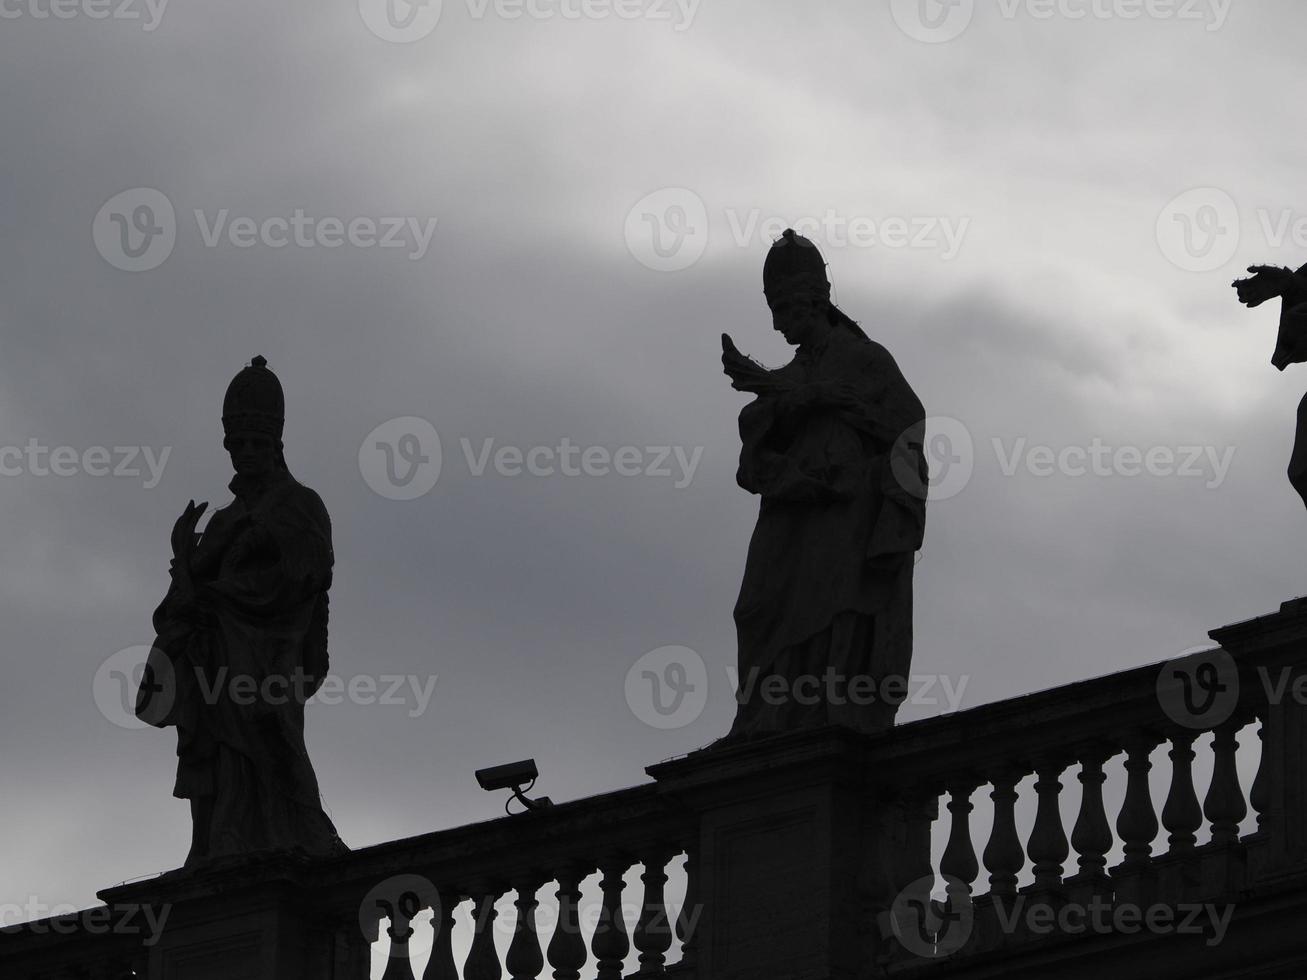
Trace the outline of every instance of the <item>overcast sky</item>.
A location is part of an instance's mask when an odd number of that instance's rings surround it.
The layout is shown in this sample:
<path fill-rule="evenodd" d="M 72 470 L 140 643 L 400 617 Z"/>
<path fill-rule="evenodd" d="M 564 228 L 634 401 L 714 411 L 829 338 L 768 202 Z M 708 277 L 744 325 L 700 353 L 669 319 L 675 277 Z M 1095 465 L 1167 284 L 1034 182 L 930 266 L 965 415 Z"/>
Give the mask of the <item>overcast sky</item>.
<path fill-rule="evenodd" d="M 470 0 L 386 11 L 382 4 L 71 0 L 52 18 L 48 0 L 0 0 L 0 337 L 0 599 L 5 627 L 0 905 L 91 905 L 98 887 L 180 865 L 190 837 L 186 804 L 172 798 L 174 734 L 122 727 L 102 695 L 113 655 L 151 641 L 150 614 L 166 590 L 170 527 L 188 499 L 229 500 L 219 412 L 226 383 L 254 354 L 265 354 L 287 391 L 286 456 L 294 474 L 324 497 L 336 530 L 331 653 L 339 677 L 436 679 L 429 703 L 407 686 L 400 703 L 317 704 L 308 711 L 308 740 L 327 806 L 346 842 L 355 847 L 495 816 L 502 802 L 476 788 L 475 768 L 534 755 L 544 791 L 558 801 L 642 782 L 646 766 L 724 735 L 732 719 L 733 607 L 758 502 L 735 486 L 741 396 L 720 373 L 720 333 L 772 366 L 789 358 L 762 303 L 761 265 L 772 236 L 797 222 L 824 248 L 839 304 L 892 352 L 932 416 L 937 487 L 917 576 L 915 673 L 948 678 L 963 708 L 1166 658 L 1203 641 L 1209 629 L 1271 610 L 1307 588 L 1307 516 L 1283 476 L 1305 372 L 1270 367 L 1277 309 L 1242 310 L 1228 284 L 1246 264 L 1307 262 L 1306 131 L 1296 116 L 1307 11 L 1295 0 L 938 3 L 597 0 L 539 0 L 528 6 Z M 667 646 L 689 647 L 703 660 L 707 695 L 670 728 L 626 684 L 641 656 Z M 563 443 L 620 456 L 625 476 L 595 451 L 581 476 L 563 473 Z M 946 711 L 943 696 L 904 709 L 901 721 Z M 513 475 L 513 452 L 537 449 L 535 472 Z"/>

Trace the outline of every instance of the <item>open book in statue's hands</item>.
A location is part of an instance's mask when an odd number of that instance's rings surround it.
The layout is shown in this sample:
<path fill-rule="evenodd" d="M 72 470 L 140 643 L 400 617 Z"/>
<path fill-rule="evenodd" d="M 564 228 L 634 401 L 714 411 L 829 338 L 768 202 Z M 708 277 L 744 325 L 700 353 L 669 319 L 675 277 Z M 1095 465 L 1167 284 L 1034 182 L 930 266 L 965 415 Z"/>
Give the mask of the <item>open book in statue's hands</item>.
<path fill-rule="evenodd" d="M 759 394 L 778 394 L 791 391 L 795 388 L 792 382 L 783 379 L 757 362 L 740 352 L 729 335 L 722 333 L 723 354 L 722 358 L 724 370 L 736 390 Z"/>

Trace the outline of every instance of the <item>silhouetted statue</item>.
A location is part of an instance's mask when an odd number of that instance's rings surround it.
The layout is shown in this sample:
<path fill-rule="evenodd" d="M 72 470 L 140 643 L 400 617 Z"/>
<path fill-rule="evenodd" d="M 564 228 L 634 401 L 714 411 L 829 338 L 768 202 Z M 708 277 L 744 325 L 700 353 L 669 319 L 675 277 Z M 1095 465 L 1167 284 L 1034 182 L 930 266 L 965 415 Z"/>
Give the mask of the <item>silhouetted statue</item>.
<path fill-rule="evenodd" d="M 1276 297 L 1283 299 L 1276 347 L 1272 359 L 1272 364 L 1281 371 L 1290 364 L 1307 361 L 1307 265 L 1295 272 L 1287 268 L 1264 266 L 1251 266 L 1248 270 L 1253 276 L 1233 282 L 1241 302 L 1254 308 Z M 1307 505 L 1307 395 L 1298 407 L 1295 443 L 1288 468 L 1290 483 Z"/>
<path fill-rule="evenodd" d="M 832 304 L 824 260 L 813 243 L 789 230 L 770 249 L 763 268 L 764 290 L 776 330 L 799 349 L 787 366 L 769 371 L 741 354 L 725 334 L 723 364 L 736 389 L 759 395 L 740 414 L 741 451 L 738 485 L 762 498 L 735 613 L 738 640 L 739 706 L 731 737 L 834 724 L 875 732 L 889 727 L 904 693 L 912 654 L 912 579 L 915 553 L 923 541 L 927 476 L 922 444 L 925 412 L 890 354 Z"/>
<path fill-rule="evenodd" d="M 171 587 L 153 617 L 157 638 L 138 695 L 136 714 L 151 725 L 177 727 L 179 756 L 174 796 L 190 800 L 194 830 L 187 868 L 207 859 L 278 850 L 323 855 L 346 850 L 324 809 L 304 741 L 304 701 L 319 688 L 328 670 L 327 623 L 333 556 L 329 516 L 318 495 L 292 478 L 285 464 L 281 439 L 284 415 L 283 388 L 259 356 L 230 383 L 223 404 L 224 443 L 236 473 L 229 486 L 236 499 L 213 514 L 202 535 L 195 528 L 208 504 L 190 502 L 172 531 Z"/>

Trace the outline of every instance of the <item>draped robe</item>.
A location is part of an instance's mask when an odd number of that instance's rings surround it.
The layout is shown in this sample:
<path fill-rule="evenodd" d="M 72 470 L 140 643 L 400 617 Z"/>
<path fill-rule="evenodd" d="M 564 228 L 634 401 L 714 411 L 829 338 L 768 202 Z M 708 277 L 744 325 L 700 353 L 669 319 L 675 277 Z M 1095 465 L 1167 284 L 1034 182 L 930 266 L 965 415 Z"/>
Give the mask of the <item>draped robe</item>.
<path fill-rule="evenodd" d="M 234 503 L 214 513 L 191 558 L 195 598 L 188 603 L 175 582 L 153 616 L 156 634 L 151 667 L 138 695 L 137 714 L 156 727 L 176 726 L 178 764 L 174 797 L 204 801 L 202 820 L 187 866 L 202 859 L 276 850 L 325 855 L 346 850 L 321 803 L 319 788 L 304 742 L 304 701 L 318 689 L 327 671 L 327 597 L 333 561 L 329 516 L 318 495 L 281 469 L 264 482 L 238 477 L 231 482 Z M 149 678 L 162 670 L 169 680 L 165 693 Z M 239 524 L 241 530 L 220 550 L 225 530 Z"/>
<path fill-rule="evenodd" d="M 1307 362 L 1307 266 L 1302 266 L 1287 284 L 1281 298 L 1282 304 L 1276 348 L 1272 360 L 1273 366 L 1282 371 L 1290 364 Z M 1296 420 L 1295 441 L 1288 468 L 1289 481 L 1307 505 L 1307 395 L 1299 403 Z"/>
<path fill-rule="evenodd" d="M 742 736 L 838 723 L 872 733 L 890 727 L 899 700 L 880 690 L 874 698 L 847 686 L 856 677 L 881 686 L 887 677 L 908 677 L 912 648 L 912 571 L 924 532 L 926 475 L 922 446 L 924 410 L 890 354 L 849 321 L 834 323 L 817 344 L 800 346 L 794 361 L 772 374 L 793 386 L 824 381 L 839 389 L 838 405 L 820 401 L 797 409 L 780 396 L 764 393 L 740 413 L 742 449 L 737 479 L 741 487 L 762 497 L 734 615 L 737 627 L 739 678 L 737 718 L 730 735 Z M 811 681 L 796 699 L 796 680 L 841 677 L 845 686 L 832 688 L 822 681 L 814 701 Z M 763 697 L 768 677 L 783 679 L 785 697 Z"/>

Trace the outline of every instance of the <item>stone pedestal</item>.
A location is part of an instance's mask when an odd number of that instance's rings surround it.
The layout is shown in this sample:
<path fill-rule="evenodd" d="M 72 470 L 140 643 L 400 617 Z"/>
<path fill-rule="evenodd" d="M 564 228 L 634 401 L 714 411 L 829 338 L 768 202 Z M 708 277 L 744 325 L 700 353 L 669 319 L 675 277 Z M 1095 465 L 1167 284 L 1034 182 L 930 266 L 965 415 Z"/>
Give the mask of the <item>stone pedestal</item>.
<path fill-rule="evenodd" d="M 1262 760 L 1258 777 L 1251 790 L 1261 815 L 1264 843 L 1251 871 L 1257 881 L 1299 877 L 1307 872 L 1307 825 L 1301 817 L 1307 810 L 1307 667 L 1303 667 L 1303 652 L 1307 647 L 1307 598 L 1285 602 L 1278 613 L 1215 630 L 1210 634 L 1239 665 L 1238 683 L 1242 699 L 1265 705 L 1258 712 L 1262 730 Z"/>
<path fill-rule="evenodd" d="M 323 907 L 318 893 L 307 885 L 308 863 L 284 857 L 211 867 L 193 872 L 177 872 L 100 891 L 99 897 L 110 906 L 149 906 L 162 930 L 147 943 L 148 980 L 368 980 L 368 947 L 355 917 Z"/>
<path fill-rule="evenodd" d="M 825 729 L 709 749 L 649 769 L 663 793 L 695 810 L 700 820 L 697 895 L 704 907 L 696 930 L 697 976 L 725 980 L 846 980 L 866 975 L 875 950 L 875 905 L 888 906 L 893 897 L 888 875 L 877 888 L 876 849 L 878 809 L 866 794 L 862 761 L 867 736 L 840 729 Z"/>

